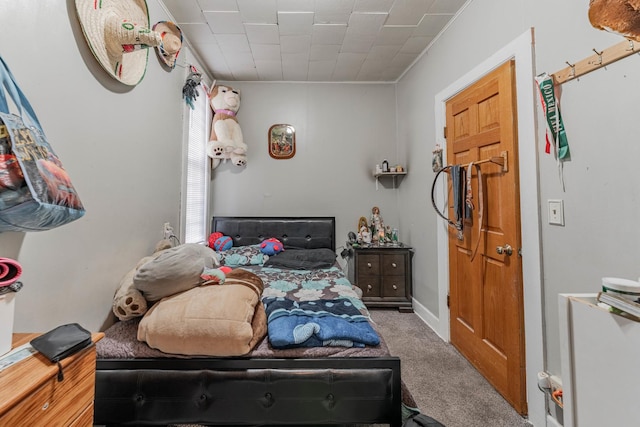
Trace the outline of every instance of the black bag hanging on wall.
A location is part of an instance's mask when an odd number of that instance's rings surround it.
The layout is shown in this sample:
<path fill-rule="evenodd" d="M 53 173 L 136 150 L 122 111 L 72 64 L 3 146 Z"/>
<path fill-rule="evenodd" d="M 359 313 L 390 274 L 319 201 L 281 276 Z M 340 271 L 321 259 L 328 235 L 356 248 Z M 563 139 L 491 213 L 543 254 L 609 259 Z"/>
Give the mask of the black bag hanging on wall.
<path fill-rule="evenodd" d="M 3 59 L 0 58 L 0 231 L 17 231 L 21 232 L 46 230 L 61 226 L 82 217 L 85 211 L 78 195 L 60 161 L 49 144 L 33 109 L 18 85 Z M 19 115 L 10 114 L 5 90 L 19 111 Z"/>

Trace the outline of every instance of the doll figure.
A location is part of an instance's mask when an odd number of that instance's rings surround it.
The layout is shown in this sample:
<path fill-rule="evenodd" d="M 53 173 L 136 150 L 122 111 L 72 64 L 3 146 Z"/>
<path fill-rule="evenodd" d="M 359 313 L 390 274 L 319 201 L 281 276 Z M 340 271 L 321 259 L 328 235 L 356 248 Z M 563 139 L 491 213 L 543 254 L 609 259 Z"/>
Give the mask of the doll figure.
<path fill-rule="evenodd" d="M 371 232 L 373 241 L 384 241 L 384 236 L 385 230 L 383 220 L 380 214 L 380 209 L 375 205 L 372 209 L 371 222 Z"/>
<path fill-rule="evenodd" d="M 362 226 L 359 233 L 359 239 L 361 243 L 370 244 L 371 242 L 371 235 L 368 228 L 366 226 Z"/>

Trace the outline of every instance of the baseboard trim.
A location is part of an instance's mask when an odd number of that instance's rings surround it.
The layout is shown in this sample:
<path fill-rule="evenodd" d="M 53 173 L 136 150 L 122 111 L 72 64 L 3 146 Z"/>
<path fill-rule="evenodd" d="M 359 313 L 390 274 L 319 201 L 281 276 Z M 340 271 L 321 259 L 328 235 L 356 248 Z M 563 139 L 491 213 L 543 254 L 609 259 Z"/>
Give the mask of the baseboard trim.
<path fill-rule="evenodd" d="M 446 341 L 439 332 L 438 333 L 440 324 L 438 317 L 436 316 L 423 305 L 414 298 L 412 302 L 413 308 L 416 315 L 444 341 Z"/>

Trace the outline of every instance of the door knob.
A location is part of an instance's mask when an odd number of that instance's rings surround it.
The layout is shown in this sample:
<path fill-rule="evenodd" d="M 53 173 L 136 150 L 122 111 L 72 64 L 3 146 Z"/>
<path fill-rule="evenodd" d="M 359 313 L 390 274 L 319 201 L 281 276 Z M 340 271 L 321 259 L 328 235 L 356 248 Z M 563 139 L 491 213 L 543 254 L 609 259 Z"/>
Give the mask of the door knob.
<path fill-rule="evenodd" d="M 495 247 L 498 254 L 503 255 L 501 254 L 506 254 L 507 256 L 511 256 L 513 252 L 513 248 L 508 244 L 505 244 L 507 245 Z"/>

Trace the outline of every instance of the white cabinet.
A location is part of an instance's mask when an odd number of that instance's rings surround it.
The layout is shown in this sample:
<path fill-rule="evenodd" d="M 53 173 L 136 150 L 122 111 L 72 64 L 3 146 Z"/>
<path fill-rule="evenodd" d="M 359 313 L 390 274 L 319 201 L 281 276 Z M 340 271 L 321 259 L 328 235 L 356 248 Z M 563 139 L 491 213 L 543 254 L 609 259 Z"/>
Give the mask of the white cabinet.
<path fill-rule="evenodd" d="M 561 360 L 564 410 L 564 427 L 640 426 L 640 419 L 637 411 L 640 392 L 640 322 L 616 315 L 596 305 L 596 294 L 559 294 L 559 300 Z"/>

